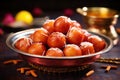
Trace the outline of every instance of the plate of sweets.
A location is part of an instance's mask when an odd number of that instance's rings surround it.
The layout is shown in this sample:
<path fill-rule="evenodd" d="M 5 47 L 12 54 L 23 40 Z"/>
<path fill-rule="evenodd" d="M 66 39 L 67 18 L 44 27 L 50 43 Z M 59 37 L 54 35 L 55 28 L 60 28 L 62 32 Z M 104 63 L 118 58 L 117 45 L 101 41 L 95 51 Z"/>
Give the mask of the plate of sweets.
<path fill-rule="evenodd" d="M 60 16 L 55 19 L 50 19 L 45 21 L 43 25 L 39 28 L 23 30 L 9 35 L 7 39 L 6 38 L 6 43 L 8 47 L 16 52 L 21 55 L 22 58 L 27 62 L 33 66 L 45 71 L 57 71 L 55 72 L 63 71 L 66 69 L 68 70 L 70 68 L 83 66 L 88 65 L 93 63 L 98 59 L 99 59 L 101 54 L 103 54 L 107 52 L 112 48 L 113 44 L 112 45 L 112 40 L 106 36 L 101 34 L 91 32 L 84 29 L 83 28 L 80 23 L 75 20 L 72 20 L 68 17 L 64 16 Z"/>

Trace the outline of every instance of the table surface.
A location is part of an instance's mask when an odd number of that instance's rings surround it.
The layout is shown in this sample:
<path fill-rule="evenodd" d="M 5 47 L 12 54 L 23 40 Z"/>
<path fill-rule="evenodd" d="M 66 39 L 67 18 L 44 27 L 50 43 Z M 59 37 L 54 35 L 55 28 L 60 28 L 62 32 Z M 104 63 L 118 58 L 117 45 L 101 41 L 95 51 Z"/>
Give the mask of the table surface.
<path fill-rule="evenodd" d="M 92 75 L 88 77 L 85 76 L 86 70 L 81 72 L 81 71 L 66 73 L 56 73 L 58 74 L 53 73 L 49 73 L 37 70 L 36 71 L 37 75 L 38 73 L 38 77 L 36 78 L 30 75 L 21 74 L 21 73 L 16 70 L 17 68 L 22 67 L 29 67 L 33 69 L 31 66 L 30 66 L 24 61 L 20 63 L 15 65 L 13 64 L 6 65 L 2 63 L 5 62 L 3 61 L 14 59 L 22 59 L 17 55 L 19 54 L 13 51 L 7 47 L 5 41 L 7 37 L 10 33 L 6 32 L 4 34 L 0 36 L 0 80 L 58 80 L 56 79 L 61 80 L 119 80 L 120 78 L 120 65 L 117 65 L 118 67 L 118 69 L 113 70 L 115 69 L 108 71 L 110 72 L 107 72 L 106 74 L 105 69 L 99 68 L 103 65 L 115 65 L 115 64 L 102 63 L 96 62 L 91 65 L 90 66 L 87 70 L 91 70 L 91 69 L 95 70 L 95 73 Z M 106 53 L 101 55 L 102 57 L 111 58 L 119 57 L 120 59 L 120 39 L 118 43 L 118 44 L 113 47 L 110 51 Z M 63 14 L 59 12 L 57 14 L 57 12 L 55 13 L 51 13 L 45 14 L 48 16 L 53 19 Z M 82 22 L 81 18 L 79 14 L 75 14 L 70 18 L 78 21 L 80 21 L 82 24 Z M 119 22 L 120 23 L 118 19 L 118 24 L 115 26 L 119 27 L 120 26 Z"/>

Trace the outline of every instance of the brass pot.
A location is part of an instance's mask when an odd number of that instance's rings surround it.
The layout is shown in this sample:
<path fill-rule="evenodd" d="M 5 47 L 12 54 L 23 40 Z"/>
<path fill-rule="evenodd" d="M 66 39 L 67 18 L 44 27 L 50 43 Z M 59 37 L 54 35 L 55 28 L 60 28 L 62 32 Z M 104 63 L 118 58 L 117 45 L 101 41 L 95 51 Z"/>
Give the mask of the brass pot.
<path fill-rule="evenodd" d="M 116 25 L 117 21 L 119 16 L 118 11 L 108 8 L 104 7 L 85 7 L 81 8 L 77 8 L 77 13 L 78 11 L 81 15 L 82 13 L 83 19 L 83 20 L 85 24 L 86 29 L 91 31 L 94 32 L 98 33 L 103 34 L 109 37 L 113 40 L 114 45 L 117 44 L 118 40 L 118 35 L 116 31 L 114 26 Z"/>

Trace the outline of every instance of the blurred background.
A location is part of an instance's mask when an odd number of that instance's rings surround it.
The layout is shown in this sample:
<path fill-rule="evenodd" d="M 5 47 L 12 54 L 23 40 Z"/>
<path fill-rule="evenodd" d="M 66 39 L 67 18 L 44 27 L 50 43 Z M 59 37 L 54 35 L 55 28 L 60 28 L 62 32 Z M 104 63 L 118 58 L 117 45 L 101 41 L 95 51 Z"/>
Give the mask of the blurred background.
<path fill-rule="evenodd" d="M 33 14 L 34 17 L 37 13 L 38 14 L 40 15 L 36 17 L 45 16 L 49 16 L 51 18 L 55 18 L 61 15 L 67 14 L 65 15 L 67 15 L 73 19 L 77 19 L 76 20 L 81 22 L 82 23 L 81 17 L 80 19 L 78 16 L 76 16 L 77 11 L 76 13 L 76 8 L 79 8 L 77 7 L 81 8 L 86 6 L 87 7 L 106 7 L 120 11 L 120 7 L 119 9 L 120 6 L 118 0 L 0 0 L 0 23 L 4 18 L 5 14 L 9 13 L 15 16 L 16 14 L 17 13 L 22 10 L 27 10 Z M 36 8 L 39 8 L 39 10 L 36 10 Z M 71 10 L 68 10 L 66 9 L 70 9 Z M 66 10 L 66 12 L 64 11 Z"/>
<path fill-rule="evenodd" d="M 44 11 L 58 11 L 62 10 L 66 8 L 70 8 L 75 9 L 78 7 L 81 7 L 88 6 L 86 7 L 91 6 L 97 6 L 108 7 L 118 10 L 120 10 L 119 6 L 120 7 L 118 3 L 119 3 L 118 1 L 114 0 L 0 0 L 0 15 L 2 15 L 7 12 L 13 12 L 13 13 L 18 11 L 24 9 L 31 11 L 34 7 L 39 7 Z"/>
<path fill-rule="evenodd" d="M 38 8 L 42 11 L 40 12 L 36 11 L 36 12 L 45 16 L 49 16 L 49 15 L 53 17 L 51 18 L 55 18 L 59 16 L 57 15 L 61 15 L 65 13 L 64 11 L 65 9 L 69 9 L 73 10 L 73 12 L 77 13 L 76 10 L 76 8 L 81 7 L 81 8 L 86 6 L 87 7 L 94 7 L 92 6 L 96 7 L 94 6 L 101 7 L 106 7 L 120 11 L 120 5 L 118 4 L 119 2 L 115 0 L 0 0 L 0 21 L 4 19 L 3 18 L 6 13 L 10 13 L 14 15 L 18 12 L 22 10 L 27 10 L 31 12 L 34 12 L 32 11 L 36 8 Z M 80 20 L 79 18 L 73 17 L 73 19 Z M 68 15 L 71 15 L 69 14 L 73 15 L 70 13 L 72 12 L 68 11 Z"/>

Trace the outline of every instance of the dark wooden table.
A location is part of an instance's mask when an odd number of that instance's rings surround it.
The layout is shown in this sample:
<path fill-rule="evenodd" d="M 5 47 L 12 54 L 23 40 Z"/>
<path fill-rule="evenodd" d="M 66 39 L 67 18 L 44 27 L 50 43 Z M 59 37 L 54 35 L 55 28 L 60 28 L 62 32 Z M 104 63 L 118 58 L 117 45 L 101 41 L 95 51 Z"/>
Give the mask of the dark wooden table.
<path fill-rule="evenodd" d="M 113 70 L 115 69 L 108 71 L 110 72 L 107 72 L 106 74 L 105 69 L 99 68 L 103 65 L 113 65 L 115 64 L 102 63 L 96 62 L 91 65 L 85 70 L 81 72 L 81 71 L 72 72 L 68 73 L 56 73 L 58 74 L 53 73 L 49 73 L 37 70 L 36 69 L 36 74 L 38 74 L 38 77 L 36 78 L 30 75 L 29 76 L 24 74 L 21 74 L 18 70 L 17 72 L 17 68 L 24 67 L 30 67 L 31 69 L 35 69 L 30 66 L 24 61 L 15 65 L 13 64 L 6 65 L 2 63 L 5 61 L 13 59 L 21 59 L 18 54 L 7 47 L 5 42 L 7 37 L 10 33 L 6 32 L 5 31 L 4 35 L 1 35 L 0 38 L 0 80 L 120 80 L 120 65 L 115 65 L 118 66 L 118 69 Z M 117 45 L 113 47 L 110 51 L 106 53 L 101 55 L 102 57 L 111 58 L 119 57 L 120 59 L 120 40 Z M 63 14 L 61 13 L 57 12 L 59 13 L 51 13 L 45 14 L 51 18 L 55 18 Z M 95 70 L 95 73 L 92 75 L 88 77 L 85 76 L 85 73 L 90 70 L 93 69 Z M 81 22 L 82 23 L 81 17 L 77 14 L 76 14 L 72 16 L 71 17 L 71 18 Z M 118 23 L 116 26 L 119 26 L 119 20 Z"/>

